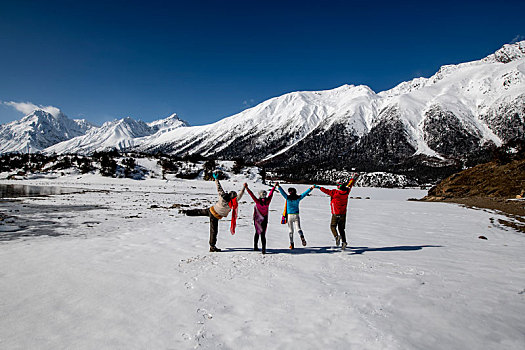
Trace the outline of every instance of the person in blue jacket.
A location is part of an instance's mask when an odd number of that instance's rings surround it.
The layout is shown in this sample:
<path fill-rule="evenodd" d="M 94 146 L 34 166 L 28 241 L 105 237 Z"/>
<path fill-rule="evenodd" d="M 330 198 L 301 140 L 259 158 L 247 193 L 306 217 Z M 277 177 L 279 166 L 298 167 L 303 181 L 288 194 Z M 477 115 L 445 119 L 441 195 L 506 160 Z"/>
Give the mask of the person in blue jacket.
<path fill-rule="evenodd" d="M 303 246 L 307 245 L 304 235 L 300 225 L 299 208 L 299 202 L 309 194 L 314 188 L 314 185 L 300 195 L 297 195 L 296 189 L 292 187 L 288 188 L 288 194 L 286 194 L 282 187 L 278 186 L 278 189 L 282 196 L 286 199 L 286 203 L 285 214 L 283 214 L 287 219 L 289 231 L 290 245 L 290 249 L 294 249 L 294 243 L 293 239 L 294 231 L 294 226 L 296 229 L 300 236 Z"/>

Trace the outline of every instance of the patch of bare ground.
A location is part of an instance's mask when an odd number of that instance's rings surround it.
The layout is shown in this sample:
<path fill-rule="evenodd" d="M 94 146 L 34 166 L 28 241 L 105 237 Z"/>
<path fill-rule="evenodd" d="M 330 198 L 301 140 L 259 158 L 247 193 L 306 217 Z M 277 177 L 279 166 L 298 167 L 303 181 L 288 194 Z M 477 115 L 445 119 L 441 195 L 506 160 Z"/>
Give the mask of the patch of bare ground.
<path fill-rule="evenodd" d="M 521 159 L 502 164 L 495 162 L 485 163 L 452 175 L 429 190 L 428 195 L 424 197 L 422 201 L 436 201 L 456 203 L 472 208 L 496 210 L 508 215 L 513 220 L 500 220 L 500 224 L 510 227 L 525 233 L 525 183 L 525 160 Z"/>

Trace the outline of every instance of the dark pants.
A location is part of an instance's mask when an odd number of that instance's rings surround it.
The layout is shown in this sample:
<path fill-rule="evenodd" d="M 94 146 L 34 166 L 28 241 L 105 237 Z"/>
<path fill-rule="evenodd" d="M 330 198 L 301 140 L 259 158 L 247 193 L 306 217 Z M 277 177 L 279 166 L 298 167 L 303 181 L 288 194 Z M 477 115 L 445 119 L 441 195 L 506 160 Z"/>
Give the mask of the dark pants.
<path fill-rule="evenodd" d="M 345 224 L 346 226 L 346 214 L 337 215 L 333 214 L 332 215 L 330 228 L 334 237 L 340 236 L 343 243 L 346 243 Z M 338 230 L 340 232 L 337 232 L 337 228 Z"/>
<path fill-rule="evenodd" d="M 216 245 L 218 232 L 218 219 L 213 215 L 209 209 L 189 209 L 191 210 L 186 210 L 184 213 L 189 216 L 208 216 L 210 219 L 210 233 L 209 244 L 214 247 Z"/>
<path fill-rule="evenodd" d="M 266 248 L 266 231 L 268 223 L 268 218 L 266 217 L 261 224 L 262 230 L 262 231 L 260 234 L 256 232 L 254 236 L 254 248 L 257 248 L 258 246 L 259 236 L 261 237 L 262 249 L 265 250 Z"/>

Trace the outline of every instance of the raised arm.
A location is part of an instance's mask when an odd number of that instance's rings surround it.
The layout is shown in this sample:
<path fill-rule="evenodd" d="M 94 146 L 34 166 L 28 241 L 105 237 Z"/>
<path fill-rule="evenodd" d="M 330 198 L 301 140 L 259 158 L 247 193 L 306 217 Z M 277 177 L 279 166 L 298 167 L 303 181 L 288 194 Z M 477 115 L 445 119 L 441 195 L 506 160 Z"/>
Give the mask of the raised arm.
<path fill-rule="evenodd" d="M 279 186 L 278 189 L 282 196 L 287 200 L 288 198 L 287 194 L 285 192 L 282 188 L 282 187 Z"/>
<path fill-rule="evenodd" d="M 346 186 L 349 190 L 352 188 L 355 183 L 355 182 L 357 178 L 358 177 L 353 177 L 355 178 L 351 178 Z"/>
<path fill-rule="evenodd" d="M 216 178 L 215 177 L 215 181 L 217 188 L 218 193 L 220 196 L 224 196 L 225 194 L 225 193 L 218 179 Z"/>
<path fill-rule="evenodd" d="M 257 202 L 257 198 L 256 197 L 253 193 L 249 188 L 250 187 L 246 187 L 246 189 L 249 195 L 250 195 L 254 202 Z"/>
<path fill-rule="evenodd" d="M 270 191 L 269 195 L 268 196 L 269 203 L 271 201 L 276 187 L 278 185 L 274 185 Z"/>
<path fill-rule="evenodd" d="M 335 190 L 330 190 L 320 186 L 317 187 L 324 193 L 330 196 L 332 196 L 334 191 Z"/>
<path fill-rule="evenodd" d="M 313 189 L 313 187 L 310 188 L 305 191 L 305 192 L 300 195 L 299 199 L 301 200 L 309 194 Z"/>
<path fill-rule="evenodd" d="M 246 186 L 243 186 L 243 187 L 239 193 L 238 193 L 237 197 L 237 201 L 241 201 L 240 200 L 244 194 Z"/>

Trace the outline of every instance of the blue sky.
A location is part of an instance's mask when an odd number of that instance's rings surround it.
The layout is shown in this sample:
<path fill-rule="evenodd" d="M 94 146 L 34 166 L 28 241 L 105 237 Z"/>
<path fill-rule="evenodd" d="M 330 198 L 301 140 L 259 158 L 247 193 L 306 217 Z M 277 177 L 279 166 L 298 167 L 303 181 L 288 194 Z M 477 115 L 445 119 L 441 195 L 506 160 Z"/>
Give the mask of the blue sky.
<path fill-rule="evenodd" d="M 53 1 L 0 0 L 0 124 L 20 118 L 23 114 L 5 102 L 26 102 L 37 105 L 58 107 L 71 118 L 84 118 L 98 124 L 126 115 L 149 122 L 175 113 L 193 125 L 206 124 L 234 114 L 269 98 L 293 91 L 330 89 L 345 84 L 365 84 L 378 92 L 415 77 L 432 75 L 443 65 L 479 59 L 493 52 L 507 42 L 525 39 L 525 1 L 303 1 L 111 1 Z"/>

